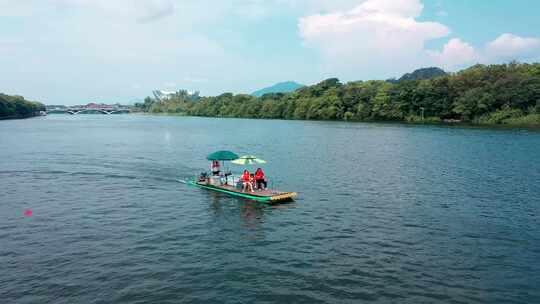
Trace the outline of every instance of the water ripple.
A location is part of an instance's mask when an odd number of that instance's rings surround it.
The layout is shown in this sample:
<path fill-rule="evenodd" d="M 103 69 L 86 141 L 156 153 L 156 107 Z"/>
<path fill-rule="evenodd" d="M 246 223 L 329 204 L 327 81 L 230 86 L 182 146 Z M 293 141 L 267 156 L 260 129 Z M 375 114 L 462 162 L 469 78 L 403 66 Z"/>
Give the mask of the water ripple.
<path fill-rule="evenodd" d="M 540 303 L 538 284 L 540 280 L 540 208 L 540 168 L 535 160 L 540 146 L 540 133 L 395 125 L 207 119 L 141 116 L 106 117 L 54 117 L 21 123 L 4 122 L 0 134 L 3 148 L 0 152 L 0 296 L 1 303 L 249 303 L 253 302 L 274 303 Z M 176 180 L 189 178 L 208 166 L 203 156 L 221 146 L 269 159 L 266 171 L 275 186 L 302 193 L 297 202 L 272 207 L 180 185 Z M 33 217 L 24 217 L 24 209 L 33 209 Z"/>

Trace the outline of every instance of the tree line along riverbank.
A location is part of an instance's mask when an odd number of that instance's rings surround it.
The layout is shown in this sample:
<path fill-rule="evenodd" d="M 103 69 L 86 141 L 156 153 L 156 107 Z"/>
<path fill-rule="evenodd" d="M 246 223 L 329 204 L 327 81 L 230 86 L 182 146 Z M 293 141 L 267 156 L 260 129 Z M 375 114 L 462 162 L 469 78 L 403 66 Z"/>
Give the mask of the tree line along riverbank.
<path fill-rule="evenodd" d="M 336 78 L 327 79 L 317 84 L 301 88 L 291 93 L 272 93 L 257 97 L 245 94 L 224 93 L 218 96 L 202 97 L 197 100 L 190 99 L 188 95 L 180 93 L 169 99 L 160 101 L 147 97 L 143 103 L 136 103 L 135 110 L 152 113 L 173 113 L 196 116 L 308 120 L 381 121 L 411 122 L 415 123 L 458 122 L 478 124 L 488 124 L 540 126 L 540 63 L 528 64 L 513 62 L 508 64 L 490 65 L 476 65 L 455 73 L 439 75 L 434 77 L 424 76 L 419 79 L 412 77 L 404 77 L 399 80 L 389 80 L 357 81 L 342 83 Z"/>
<path fill-rule="evenodd" d="M 11 119 L 26 118 L 39 115 L 39 111 L 45 111 L 45 106 L 38 102 L 29 101 L 25 99 L 21 96 L 12 96 L 0 93 L 0 119 Z"/>

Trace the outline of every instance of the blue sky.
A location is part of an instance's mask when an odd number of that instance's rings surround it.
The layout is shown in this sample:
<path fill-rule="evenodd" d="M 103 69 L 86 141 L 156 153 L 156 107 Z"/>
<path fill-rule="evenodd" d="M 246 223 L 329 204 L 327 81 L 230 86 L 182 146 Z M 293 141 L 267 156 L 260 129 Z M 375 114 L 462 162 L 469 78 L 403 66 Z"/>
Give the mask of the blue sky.
<path fill-rule="evenodd" d="M 280 81 L 290 80 L 311 84 L 330 77 L 338 77 L 344 81 L 393 78 L 420 67 L 439 66 L 452 72 L 476 63 L 496 63 L 514 60 L 529 62 L 540 61 L 540 18 L 534 14 L 540 10 L 540 1 L 466 0 L 234 0 L 225 1 L 204 0 L 0 0 L 0 92 L 20 95 L 49 104 L 75 104 L 91 102 L 118 102 L 127 103 L 146 97 L 154 89 L 179 89 L 200 90 L 203 95 L 215 95 L 224 92 L 247 93 Z"/>

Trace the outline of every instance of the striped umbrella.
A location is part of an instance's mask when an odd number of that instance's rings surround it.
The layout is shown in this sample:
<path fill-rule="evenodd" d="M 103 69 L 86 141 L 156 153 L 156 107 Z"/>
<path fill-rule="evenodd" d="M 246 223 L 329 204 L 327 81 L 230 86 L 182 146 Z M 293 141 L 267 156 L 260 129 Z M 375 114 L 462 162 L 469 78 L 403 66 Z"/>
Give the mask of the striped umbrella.
<path fill-rule="evenodd" d="M 251 155 L 244 155 L 246 156 L 242 156 L 237 159 L 232 161 L 232 163 L 240 165 L 247 165 L 260 164 L 264 164 L 267 162 L 264 160 L 260 159 L 255 156 Z"/>

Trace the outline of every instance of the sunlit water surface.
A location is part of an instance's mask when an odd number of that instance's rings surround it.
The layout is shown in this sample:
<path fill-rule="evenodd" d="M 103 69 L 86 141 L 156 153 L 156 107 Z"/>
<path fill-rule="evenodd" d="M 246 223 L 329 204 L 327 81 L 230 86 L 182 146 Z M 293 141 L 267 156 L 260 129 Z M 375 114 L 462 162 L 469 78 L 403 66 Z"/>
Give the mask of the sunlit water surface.
<path fill-rule="evenodd" d="M 540 303 L 540 133 L 526 130 L 500 130 L 403 125 L 165 117 L 137 115 L 51 115 L 40 119 L 0 121 L 0 303 L 264 303 L 389 303 Z M 175 180 L 189 178 L 209 166 L 204 156 L 218 149 L 229 149 L 242 154 L 254 154 L 269 161 L 264 167 L 275 188 L 300 192 L 297 202 L 278 206 L 267 206 L 182 185 Z M 28 208 L 34 212 L 31 217 L 23 215 Z"/>

